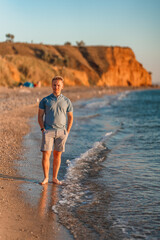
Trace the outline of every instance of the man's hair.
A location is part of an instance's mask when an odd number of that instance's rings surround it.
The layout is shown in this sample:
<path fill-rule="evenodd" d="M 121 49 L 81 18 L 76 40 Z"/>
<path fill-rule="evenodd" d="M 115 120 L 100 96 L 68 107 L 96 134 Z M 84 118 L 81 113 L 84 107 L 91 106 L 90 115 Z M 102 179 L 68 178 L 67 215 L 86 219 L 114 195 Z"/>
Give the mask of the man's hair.
<path fill-rule="evenodd" d="M 59 76 L 55 76 L 52 80 L 52 84 L 54 80 L 61 80 L 63 83 L 64 81 L 63 77 Z"/>

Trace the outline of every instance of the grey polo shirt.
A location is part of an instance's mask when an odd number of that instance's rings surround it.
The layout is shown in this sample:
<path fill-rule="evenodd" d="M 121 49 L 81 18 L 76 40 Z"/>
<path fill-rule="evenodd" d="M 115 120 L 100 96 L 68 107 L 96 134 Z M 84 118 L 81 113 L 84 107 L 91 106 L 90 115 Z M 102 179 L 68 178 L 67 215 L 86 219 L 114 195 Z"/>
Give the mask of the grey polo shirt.
<path fill-rule="evenodd" d="M 46 130 L 52 129 L 56 130 L 61 129 L 65 129 L 66 127 L 66 114 L 67 112 L 71 112 L 73 111 L 73 107 L 71 101 L 66 97 L 61 94 L 57 98 L 53 93 L 48 96 L 44 98 L 40 101 L 39 108 L 44 110 L 45 112 L 44 126 Z"/>

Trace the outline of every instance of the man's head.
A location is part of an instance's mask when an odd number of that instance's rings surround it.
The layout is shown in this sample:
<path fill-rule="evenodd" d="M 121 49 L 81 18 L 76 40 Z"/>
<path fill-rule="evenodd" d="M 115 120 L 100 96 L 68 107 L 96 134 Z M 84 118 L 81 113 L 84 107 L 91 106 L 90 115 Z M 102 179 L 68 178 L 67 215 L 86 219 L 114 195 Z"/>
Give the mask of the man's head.
<path fill-rule="evenodd" d="M 52 85 L 53 93 L 55 96 L 59 96 L 61 93 L 62 88 L 63 90 L 63 85 L 64 79 L 60 76 L 55 76 L 52 80 Z"/>

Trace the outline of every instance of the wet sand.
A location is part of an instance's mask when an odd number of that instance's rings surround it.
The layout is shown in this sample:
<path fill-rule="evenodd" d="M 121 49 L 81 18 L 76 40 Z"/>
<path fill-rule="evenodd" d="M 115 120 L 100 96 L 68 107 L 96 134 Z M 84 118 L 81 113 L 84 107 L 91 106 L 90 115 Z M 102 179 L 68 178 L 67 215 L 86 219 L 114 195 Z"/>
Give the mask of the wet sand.
<path fill-rule="evenodd" d="M 51 201 L 50 206 L 54 205 L 58 197 L 58 187 L 52 184 L 48 186 L 42 187 L 42 194 L 40 202 L 36 208 L 32 206 L 24 200 L 23 192 L 20 187 L 25 181 L 30 181 L 30 179 L 24 179 L 17 170 L 18 159 L 23 158 L 22 139 L 30 130 L 29 123 L 29 119 L 37 114 L 39 100 L 52 92 L 51 88 L 34 88 L 36 89 L 21 88 L 11 89 L 0 87 L 0 132 L 1 130 L 0 139 L 0 154 L 1 158 L 0 185 L 1 194 L 0 201 L 1 209 L 0 216 L 1 220 L 0 233 L 0 239 L 24 239 L 28 240 L 37 239 L 48 239 L 46 240 L 55 239 L 73 239 L 69 232 L 61 225 L 58 222 L 57 216 L 52 211 L 47 215 L 45 212 L 46 201 Z M 96 97 L 108 94 L 114 94 L 118 92 L 128 90 L 123 88 L 105 88 L 95 87 L 91 88 L 79 87 L 70 88 L 68 87 L 64 89 L 63 94 L 71 99 L 71 101 Z M 52 192 L 52 194 L 48 196 L 47 192 Z"/>

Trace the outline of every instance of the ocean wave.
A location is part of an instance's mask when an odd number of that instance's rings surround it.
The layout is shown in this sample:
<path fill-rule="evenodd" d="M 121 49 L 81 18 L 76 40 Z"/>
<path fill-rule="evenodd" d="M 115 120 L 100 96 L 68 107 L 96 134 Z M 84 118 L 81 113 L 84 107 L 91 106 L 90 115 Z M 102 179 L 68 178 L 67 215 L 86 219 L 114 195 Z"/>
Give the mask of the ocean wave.
<path fill-rule="evenodd" d="M 117 100 L 121 100 L 125 98 L 125 97 L 131 92 L 127 90 L 128 91 L 121 92 L 119 95 L 118 93 L 118 97 Z"/>
<path fill-rule="evenodd" d="M 65 227 L 69 229 L 74 236 L 75 239 L 82 239 L 86 238 L 93 239 L 99 239 L 99 235 L 104 239 L 103 237 L 107 234 L 107 227 L 105 231 L 100 227 L 106 224 L 106 215 L 103 216 L 104 211 L 107 211 L 107 206 L 109 203 L 111 198 L 110 194 L 103 186 L 97 182 L 98 176 L 100 172 L 104 167 L 102 162 L 106 160 L 107 156 L 110 151 L 107 147 L 107 142 L 109 138 L 116 134 L 117 130 L 113 132 L 107 132 L 101 140 L 102 141 L 95 142 L 89 150 L 82 154 L 77 158 L 71 161 L 68 158 L 67 163 L 69 163 L 65 179 L 65 183 L 62 187 L 60 198 L 56 205 L 52 206 L 52 210 L 57 214 L 58 214 L 59 220 Z M 100 220 L 101 222 L 97 227 L 96 223 L 97 220 Z M 97 231 L 91 230 L 92 226 Z M 108 221 L 108 227 L 110 224 Z M 96 209 L 96 215 L 95 212 L 95 207 Z M 98 203 L 101 201 L 101 204 Z"/>
<path fill-rule="evenodd" d="M 123 92 L 122 92 L 118 94 L 109 96 L 107 95 L 102 98 L 98 99 L 92 99 L 91 101 L 87 101 L 87 103 L 81 102 L 76 103 L 75 106 L 76 107 L 86 109 L 92 110 L 93 109 L 97 109 L 101 108 L 100 109 L 108 106 L 116 102 L 118 102 L 125 98 L 130 92 L 131 91 L 125 91 Z"/>
<path fill-rule="evenodd" d="M 102 108 L 110 104 L 112 102 L 107 99 L 104 99 L 104 101 L 97 101 L 97 100 L 94 102 L 87 103 L 84 107 L 89 109 L 93 109 Z"/>
<path fill-rule="evenodd" d="M 81 120 L 85 120 L 94 118 L 100 116 L 100 114 L 95 114 L 86 116 L 75 117 L 75 119 Z"/>
<path fill-rule="evenodd" d="M 92 148 L 82 154 L 77 158 L 71 161 L 68 158 L 67 161 L 68 167 L 65 179 L 65 183 L 64 188 L 62 186 L 61 198 L 57 205 L 52 208 L 54 209 L 57 214 L 57 207 L 60 206 L 64 205 L 68 207 L 70 211 L 75 206 L 91 200 L 91 194 L 87 188 L 87 187 L 82 185 L 83 179 L 87 180 L 88 175 L 93 176 L 101 169 L 100 163 L 104 161 L 106 158 L 107 154 L 109 150 L 106 145 L 106 142 L 109 137 L 114 133 L 112 132 L 107 132 L 100 142 L 96 142 L 94 143 Z"/>

